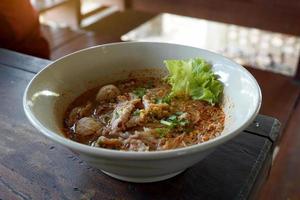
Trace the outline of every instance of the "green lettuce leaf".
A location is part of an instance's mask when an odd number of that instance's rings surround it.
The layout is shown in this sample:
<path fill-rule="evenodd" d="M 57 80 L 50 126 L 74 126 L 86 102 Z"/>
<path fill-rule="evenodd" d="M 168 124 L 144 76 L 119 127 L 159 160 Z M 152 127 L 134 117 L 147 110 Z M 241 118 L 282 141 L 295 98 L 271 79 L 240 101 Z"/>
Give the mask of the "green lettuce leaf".
<path fill-rule="evenodd" d="M 169 72 L 169 76 L 167 78 L 168 83 L 173 87 L 169 96 L 189 96 L 193 99 L 206 101 L 213 105 L 220 102 L 223 92 L 223 86 L 222 82 L 218 80 L 219 76 L 213 73 L 211 65 L 204 60 L 200 58 L 194 58 L 196 59 L 182 60 L 165 60 L 164 62 Z"/>

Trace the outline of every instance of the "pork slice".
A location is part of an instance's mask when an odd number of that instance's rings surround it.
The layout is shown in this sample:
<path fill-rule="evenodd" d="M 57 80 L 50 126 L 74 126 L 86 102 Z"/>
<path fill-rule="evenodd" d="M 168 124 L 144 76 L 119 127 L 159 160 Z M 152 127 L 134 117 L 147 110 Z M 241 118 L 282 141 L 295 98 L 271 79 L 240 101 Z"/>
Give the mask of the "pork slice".
<path fill-rule="evenodd" d="M 182 134 L 180 135 L 175 138 L 166 140 L 166 142 L 159 148 L 162 150 L 172 149 L 186 146 L 182 143 L 184 138 L 185 134 Z"/>
<path fill-rule="evenodd" d="M 104 136 L 100 136 L 95 143 L 94 146 L 99 147 L 101 147 L 113 149 L 119 149 L 122 145 L 122 139 L 118 138 L 107 138 Z"/>
<path fill-rule="evenodd" d="M 161 119 L 169 115 L 170 113 L 170 106 L 166 103 L 161 103 L 157 104 L 153 102 L 152 101 L 149 95 L 144 95 L 142 101 L 142 102 L 144 106 L 145 111 L 143 116 L 145 119 L 146 122 L 147 120 L 147 118 L 152 117 L 152 116 L 158 119 Z"/>
<path fill-rule="evenodd" d="M 111 120 L 110 127 L 110 132 L 113 134 L 120 131 L 124 131 L 126 128 L 126 124 L 130 118 L 131 115 L 134 110 L 135 110 L 136 106 L 140 101 L 140 99 L 134 99 L 134 100 L 122 102 L 118 104 L 113 112 L 113 116 Z"/>
<path fill-rule="evenodd" d="M 129 128 L 134 127 L 141 124 L 142 122 L 142 117 L 140 116 L 134 116 L 130 117 L 130 118 L 126 124 L 126 127 Z"/>
<path fill-rule="evenodd" d="M 129 140 L 125 142 L 125 147 L 127 147 L 127 150 L 132 151 L 140 151 L 138 152 L 145 151 L 149 151 L 149 146 L 148 146 L 140 140 L 138 139 L 129 139 L 131 140 L 126 139 Z"/>
<path fill-rule="evenodd" d="M 126 139 L 123 142 L 124 147 L 132 151 L 149 151 L 150 149 L 154 150 L 155 149 L 157 145 L 157 141 L 155 137 L 151 134 L 155 131 L 152 129 L 146 128 L 145 127 L 143 131 L 134 131 L 136 132 L 132 135 L 131 135 Z"/>

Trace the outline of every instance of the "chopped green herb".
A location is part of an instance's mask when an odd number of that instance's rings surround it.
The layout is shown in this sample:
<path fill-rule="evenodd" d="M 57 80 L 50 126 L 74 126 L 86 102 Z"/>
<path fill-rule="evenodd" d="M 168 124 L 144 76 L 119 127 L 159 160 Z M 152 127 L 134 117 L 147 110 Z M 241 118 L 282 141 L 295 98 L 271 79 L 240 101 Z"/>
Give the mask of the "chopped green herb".
<path fill-rule="evenodd" d="M 155 104 L 161 104 L 162 103 L 162 99 L 158 98 L 155 99 Z"/>
<path fill-rule="evenodd" d="M 179 111 L 181 112 L 178 112 L 174 113 L 178 116 L 182 115 L 183 114 L 185 113 L 183 112 Z"/>
<path fill-rule="evenodd" d="M 157 98 L 155 99 L 155 103 L 158 104 L 165 103 L 170 104 L 171 100 L 171 97 L 168 95 L 162 98 Z"/>
<path fill-rule="evenodd" d="M 177 120 L 177 116 L 176 115 L 172 115 L 168 117 L 168 121 L 172 121 L 173 122 Z"/>
<path fill-rule="evenodd" d="M 116 111 L 115 114 L 117 120 L 120 116 L 119 111 Z"/>
<path fill-rule="evenodd" d="M 133 116 L 139 116 L 140 114 L 140 109 L 136 109 L 133 113 Z"/>
<path fill-rule="evenodd" d="M 155 129 L 157 133 L 158 133 L 161 138 L 164 137 L 169 133 L 170 129 L 166 128 L 157 128 Z"/>
<path fill-rule="evenodd" d="M 166 95 L 168 96 L 163 97 L 162 102 L 165 103 L 170 104 L 171 100 L 171 96 L 170 95 Z"/>
<path fill-rule="evenodd" d="M 181 126 L 185 126 L 189 124 L 189 121 L 186 119 L 183 119 L 179 120 L 180 127 Z"/>
<path fill-rule="evenodd" d="M 173 124 L 174 123 L 164 120 L 160 120 L 160 123 L 168 126 L 172 126 Z"/>
<path fill-rule="evenodd" d="M 140 98 L 142 98 L 146 93 L 146 88 L 136 88 L 133 92 L 133 94 Z"/>
<path fill-rule="evenodd" d="M 170 128 L 174 128 L 180 126 L 186 126 L 190 123 L 189 122 L 187 119 L 177 119 L 179 118 L 175 115 L 172 115 L 170 116 L 166 119 L 162 119 L 160 122 L 160 123 L 170 127 Z"/>

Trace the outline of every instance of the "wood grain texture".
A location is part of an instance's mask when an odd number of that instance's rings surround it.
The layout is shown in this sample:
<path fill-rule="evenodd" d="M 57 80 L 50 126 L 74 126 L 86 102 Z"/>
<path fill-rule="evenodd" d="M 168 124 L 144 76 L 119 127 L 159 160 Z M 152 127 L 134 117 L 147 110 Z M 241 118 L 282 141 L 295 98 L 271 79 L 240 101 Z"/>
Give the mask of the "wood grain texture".
<path fill-rule="evenodd" d="M 253 134 L 256 134 L 268 138 L 273 142 L 277 141 L 279 136 L 281 136 L 276 133 L 279 132 L 280 132 L 281 125 L 280 121 L 275 118 L 269 116 L 263 115 L 258 115 L 254 121 L 247 129 L 247 131 Z M 264 124 L 264 126 L 261 125 Z"/>
<path fill-rule="evenodd" d="M 34 73 L 36 73 L 42 69 L 48 64 L 51 62 L 48 60 L 35 57 L 31 56 L 9 50 L 0 48 L 0 64 L 4 65 L 23 70 L 28 71 Z"/>
<path fill-rule="evenodd" d="M 51 55 L 51 59 L 54 60 L 66 55 L 82 49 L 94 46 L 112 42 L 120 42 L 120 39 L 117 37 L 112 36 L 108 35 L 104 35 L 95 33 L 87 33 L 83 35 L 74 39 L 75 40 L 70 41 L 67 43 L 61 46 L 57 49 L 52 51 Z"/>
<path fill-rule="evenodd" d="M 263 181 L 266 176 L 259 176 L 261 170 L 265 167 L 269 170 L 272 141 L 265 137 L 248 133 L 242 133 L 237 137 L 219 148 L 204 160 L 177 176 L 169 180 L 150 184 L 136 184 L 119 181 L 104 175 L 100 170 L 92 168 L 71 151 L 57 144 L 46 138 L 31 126 L 26 119 L 22 107 L 22 98 L 25 87 L 34 74 L 4 65 L 0 65 L 0 131 L 1 135 L 0 146 L 1 153 L 0 158 L 0 199 L 171 199 L 230 199 L 234 198 L 243 199 L 248 197 L 257 180 Z"/>
<path fill-rule="evenodd" d="M 43 188 L 42 188 L 36 183 L 23 177 L 12 169 L 10 169 L 1 164 L 0 165 L 0 198 L 3 199 L 11 199 L 9 200 L 16 199 L 42 199 L 46 197 L 48 197 L 47 196 L 43 194 Z"/>

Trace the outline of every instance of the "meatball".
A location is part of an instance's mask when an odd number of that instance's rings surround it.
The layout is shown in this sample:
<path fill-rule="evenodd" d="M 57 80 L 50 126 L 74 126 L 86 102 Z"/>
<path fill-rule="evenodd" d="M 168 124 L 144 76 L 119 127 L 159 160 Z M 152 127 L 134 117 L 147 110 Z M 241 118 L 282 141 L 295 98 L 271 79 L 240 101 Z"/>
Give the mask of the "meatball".
<path fill-rule="evenodd" d="M 76 124 L 75 130 L 76 134 L 80 135 L 81 136 L 89 136 L 97 133 L 98 130 L 101 129 L 102 125 L 94 119 L 90 117 L 83 117 L 85 118 L 81 118 Z"/>
<path fill-rule="evenodd" d="M 96 99 L 96 100 L 100 102 L 103 101 L 109 101 L 116 98 L 120 93 L 120 90 L 114 85 L 108 85 L 101 87 L 97 94 Z"/>
<path fill-rule="evenodd" d="M 72 126 L 73 126 L 75 122 L 79 120 L 79 119 L 84 117 L 90 115 L 92 111 L 92 104 L 93 103 L 89 102 L 84 106 L 78 107 L 73 108 L 70 113 L 68 119 L 66 121 L 67 125 L 71 127 Z"/>

